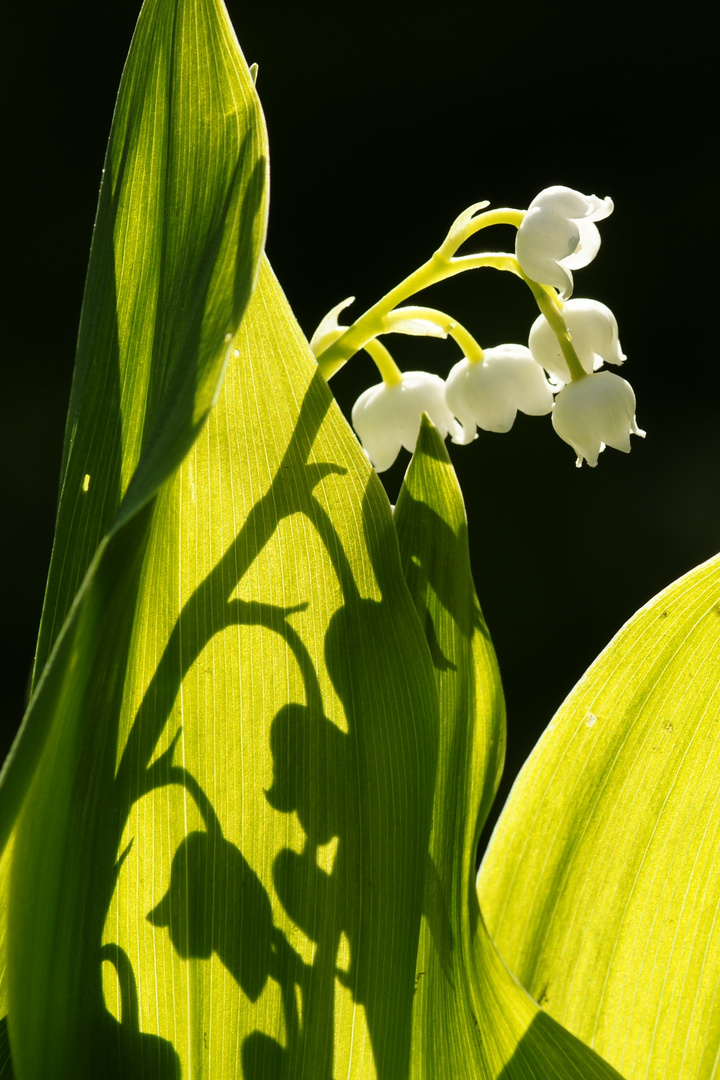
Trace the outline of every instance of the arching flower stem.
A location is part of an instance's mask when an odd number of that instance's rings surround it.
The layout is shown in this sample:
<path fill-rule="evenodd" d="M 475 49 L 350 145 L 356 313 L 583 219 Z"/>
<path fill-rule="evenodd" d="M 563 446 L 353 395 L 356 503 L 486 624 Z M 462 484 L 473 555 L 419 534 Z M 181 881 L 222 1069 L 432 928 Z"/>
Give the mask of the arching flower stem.
<path fill-rule="evenodd" d="M 481 362 L 483 358 L 483 350 L 469 331 L 460 323 L 440 310 L 422 306 L 414 305 L 404 307 L 391 312 L 386 316 L 384 322 L 385 332 L 393 332 L 395 323 L 405 323 L 410 319 L 432 323 L 442 331 L 442 336 L 448 336 L 454 339 L 469 362 Z"/>
<path fill-rule="evenodd" d="M 546 319 L 556 336 L 573 381 L 581 379 L 587 374 L 583 367 L 572 343 L 572 339 L 564 320 L 561 309 L 562 304 L 553 288 L 541 285 L 531 280 L 518 269 L 519 274 L 531 290 L 541 313 Z"/>
<path fill-rule="evenodd" d="M 510 208 L 499 208 L 474 217 L 473 213 L 489 204 L 485 203 L 476 204 L 465 211 L 455 220 L 437 254 L 447 259 L 452 258 L 460 247 L 472 236 L 483 229 L 498 224 L 506 224 L 519 228 L 527 211 Z"/>
<path fill-rule="evenodd" d="M 561 313 L 561 305 L 555 289 L 538 284 L 523 273 L 514 254 L 500 252 L 455 256 L 456 252 L 465 241 L 484 228 L 498 224 L 508 224 L 519 228 L 526 211 L 503 208 L 472 216 L 479 209 L 486 205 L 481 203 L 469 208 L 455 220 L 442 244 L 432 257 L 375 303 L 317 357 L 321 374 L 328 380 L 358 351 L 365 349 L 373 356 L 383 379 L 389 386 L 395 384 L 399 377 L 399 369 L 386 349 L 373 350 L 367 345 L 391 328 L 394 309 L 415 294 L 439 282 L 469 270 L 487 267 L 513 273 L 528 285 L 541 311 L 556 334 L 573 381 L 585 375 Z M 473 362 L 482 361 L 482 350 L 469 333 L 443 313 L 430 309 L 416 308 L 417 316 L 434 322 L 458 342 L 466 358 Z"/>
<path fill-rule="evenodd" d="M 475 339 L 466 328 L 440 310 L 421 306 L 406 306 L 389 313 L 383 320 L 383 333 L 390 333 L 413 321 L 431 323 L 438 327 L 440 337 L 450 336 L 456 341 L 466 358 L 471 362 L 481 362 L 483 358 L 483 351 Z M 398 385 L 402 380 L 402 373 L 387 348 L 376 338 L 372 338 L 362 347 L 372 358 L 385 385 L 390 386 Z"/>
<path fill-rule="evenodd" d="M 399 385 L 402 381 L 402 373 L 387 349 L 377 338 L 373 338 L 364 344 L 364 349 L 372 358 L 385 385 L 390 386 Z"/>
<path fill-rule="evenodd" d="M 367 343 L 385 331 L 384 324 L 393 309 L 418 292 L 467 270 L 488 267 L 512 272 L 519 276 L 523 276 L 514 255 L 506 253 L 496 253 L 447 258 L 438 251 L 430 259 L 391 290 L 371 307 L 346 330 L 339 338 L 318 356 L 318 367 L 327 381 L 357 352 L 366 347 Z"/>

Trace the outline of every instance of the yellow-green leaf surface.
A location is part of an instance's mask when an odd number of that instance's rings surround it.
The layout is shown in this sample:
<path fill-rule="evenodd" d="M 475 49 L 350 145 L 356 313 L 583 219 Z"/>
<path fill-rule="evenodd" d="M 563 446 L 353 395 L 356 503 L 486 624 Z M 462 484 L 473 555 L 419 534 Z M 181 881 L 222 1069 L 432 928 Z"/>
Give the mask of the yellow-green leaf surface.
<path fill-rule="evenodd" d="M 13 1075 L 11 1061 L 11 1057 L 7 1027 L 7 922 L 6 918 L 9 886 L 9 872 L 12 849 L 12 841 L 5 848 L 0 858 L 0 1080 L 11 1080 Z"/>
<path fill-rule="evenodd" d="M 649 1077 L 670 1080 L 711 1080 L 720 1071 L 720 684 L 720 562 L 716 557 L 667 588 L 627 623 L 570 694 L 517 780 L 479 874 L 480 907 L 506 963 L 544 1009 L 613 1063 L 630 1080 Z"/>
<path fill-rule="evenodd" d="M 105 163 L 84 298 L 64 452 L 56 536 L 35 663 L 36 686 L 94 557 L 99 567 L 101 546 L 148 500 L 180 462 L 202 426 L 218 388 L 243 311 L 250 296 L 264 242 L 267 211 L 266 183 L 267 148 L 264 121 L 251 79 L 221 0 L 146 0 L 124 70 Z M 0 839 L 4 842 L 46 735 L 46 713 L 37 709 L 26 721 L 3 774 L 0 813 Z M 63 648 L 71 650 L 70 632 Z"/>
<path fill-rule="evenodd" d="M 69 924 L 53 930 L 51 909 L 59 889 L 83 909 L 81 875 L 74 876 L 68 843 L 68 789 L 106 781 L 102 768 L 83 770 L 78 761 L 91 744 L 87 733 L 112 738 L 115 699 L 121 691 L 133 599 L 158 487 L 174 471 L 203 424 L 232 350 L 232 339 L 252 290 L 264 241 L 266 148 L 264 123 L 251 80 L 222 4 L 213 0 L 148 0 L 141 14 L 123 76 L 108 149 L 88 273 L 64 456 L 58 524 L 35 669 L 36 692 L 1 777 L 0 832 L 4 846 L 25 797 L 24 827 L 30 826 L 52 787 L 51 824 L 41 842 L 16 845 L 17 857 L 2 859 L 3 898 L 10 892 L 8 933 L 3 909 L 1 932 L 9 959 L 2 972 L 3 1012 L 9 1003 L 17 1075 L 39 1075 L 37 1046 L 61 1050 L 53 1067 L 61 1076 L 69 1066 L 61 1045 L 84 1040 L 93 1054 L 95 1016 L 81 1017 L 76 993 L 86 957 Z M 47 896 L 37 894 L 25 914 L 21 893 L 43 859 Z M 96 855 L 86 852 L 85 890 L 107 887 L 86 874 Z M 69 1000 L 56 989 L 65 977 Z M 17 887 L 7 886 L 13 870 Z"/>
<path fill-rule="evenodd" d="M 475 856 L 480 831 L 495 793 L 504 756 L 505 710 L 496 658 L 473 586 L 469 558 L 466 517 L 461 493 L 443 442 L 434 428 L 424 419 L 418 446 L 398 499 L 395 516 L 404 570 L 431 651 L 440 708 L 439 760 L 426 879 L 424 915 L 418 955 L 413 1035 L 412 1077 L 416 1080 L 456 1077 L 478 1080 L 617 1080 L 617 1073 L 590 1050 L 542 1012 L 502 964 L 483 924 L 475 891 Z"/>
<path fill-rule="evenodd" d="M 153 148 L 166 146 L 155 122 L 165 105 L 150 93 L 156 84 L 191 104 L 180 135 L 198 118 L 191 155 L 206 161 L 203 140 L 230 114 L 243 146 L 258 117 L 238 120 L 223 96 L 205 93 L 204 79 L 235 74 L 255 101 L 238 51 L 223 65 L 213 49 L 232 45 L 221 9 L 187 1 L 146 6 L 126 69 L 111 146 L 127 147 L 118 165 L 128 184 L 122 217 L 103 189 L 85 304 L 79 366 L 71 410 L 59 527 L 38 661 L 51 648 L 2 789 L 5 833 L 22 799 L 11 855 L 8 924 L 8 1003 L 13 1062 L 18 1080 L 112 1077 L 399 1077 L 408 1071 L 414 979 L 435 766 L 437 710 L 429 653 L 403 577 L 387 499 L 339 412 L 267 267 L 240 329 L 228 344 L 254 277 L 258 211 L 240 213 L 228 243 L 213 214 L 191 200 L 182 244 L 168 234 L 143 262 L 144 242 L 162 218 L 170 234 L 182 201 L 170 179 L 189 163 L 172 151 L 156 163 Z M 213 244 L 199 259 L 191 225 L 213 224 Z M 122 348 L 82 347 L 83 333 L 107 344 L 113 327 Z M 226 378 L 206 426 L 202 422 L 229 354 Z M 124 277 L 119 272 L 134 237 L 139 248 Z M 204 343 L 217 326 L 223 331 L 211 356 Z M 225 186 L 226 204 L 234 206 L 234 172 Z M 234 313 L 234 325 L 208 316 L 218 310 Z M 101 238 L 108 235 L 112 259 L 103 261 Z M 210 138 L 220 175 L 226 161 Z M 148 345 L 146 317 L 157 322 Z"/>
<path fill-rule="evenodd" d="M 114 568 L 127 590 L 103 597 L 101 622 L 87 625 L 104 639 L 81 697 L 72 674 L 17 829 L 10 906 L 10 1029 L 19 1077 L 94 1076 L 98 1067 L 123 1076 L 403 1076 L 407 1069 L 414 976 L 434 775 L 436 704 L 427 646 L 404 582 L 387 499 L 340 414 L 267 268 L 242 325 L 217 406 L 179 471 L 162 487 L 153 512 L 130 522 L 147 536 L 142 561 Z"/>

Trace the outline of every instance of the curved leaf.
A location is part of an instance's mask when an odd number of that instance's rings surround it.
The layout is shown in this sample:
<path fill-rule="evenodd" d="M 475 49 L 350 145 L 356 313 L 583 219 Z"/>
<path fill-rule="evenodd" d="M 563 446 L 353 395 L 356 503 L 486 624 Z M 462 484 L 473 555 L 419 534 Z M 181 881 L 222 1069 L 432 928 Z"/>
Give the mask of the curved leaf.
<path fill-rule="evenodd" d="M 178 466 L 203 425 L 217 392 L 235 333 L 252 290 L 264 242 L 267 212 L 267 142 L 262 112 L 222 0 L 149 0 L 143 5 L 122 79 L 106 157 L 86 284 L 65 442 L 56 533 L 35 662 L 34 686 L 38 681 L 94 558 L 96 568 L 109 537 L 127 522 Z M 0 799 L 0 844 L 4 844 L 47 733 L 44 710 L 30 709 L 3 771 Z"/>
<path fill-rule="evenodd" d="M 430 646 L 440 707 L 439 758 L 416 981 L 412 1077 L 433 1080 L 439 1076 L 511 1080 L 617 1080 L 617 1073 L 590 1050 L 542 1012 L 504 967 L 484 926 L 475 892 L 475 857 L 480 833 L 499 780 L 505 745 L 505 709 L 496 658 L 472 583 L 463 499 L 445 447 L 431 423 L 424 417 L 417 449 L 399 496 L 395 516 L 405 574 Z"/>
<path fill-rule="evenodd" d="M 30 710 L 3 779 L 1 820 L 7 836 L 18 807 L 9 894 L 9 1022 L 15 1070 L 20 1080 L 96 1077 L 320 1077 L 339 1074 L 392 1080 L 408 1071 L 414 974 L 435 764 L 436 702 L 426 645 L 402 575 L 387 499 L 338 410 L 268 268 L 239 334 L 228 344 L 252 284 L 264 216 L 258 159 L 246 147 L 263 148 L 259 115 L 242 61 L 215 0 L 149 0 L 141 18 L 121 88 L 90 266 L 68 430 L 59 523 Z M 229 352 L 231 365 L 209 422 L 200 430 Z M 229 127 L 241 141 L 232 154 L 223 143 Z"/>
<path fill-rule="evenodd" d="M 86 283 L 64 451 L 57 533 L 36 666 L 40 671 L 102 536 L 137 510 L 181 462 L 203 424 L 215 399 L 234 336 L 253 288 L 264 243 L 267 215 L 267 141 L 264 120 L 251 78 L 221 0 L 145 0 L 122 77 L 105 163 Z"/>
<path fill-rule="evenodd" d="M 715 558 L 668 587 L 627 623 L 570 694 L 518 778 L 496 830 L 479 876 L 480 901 L 488 925 L 507 964 L 544 1008 L 631 1078 L 661 1076 L 667 1080 L 706 1080 L 717 1075 L 720 1047 L 720 954 L 719 791 L 720 761 L 720 559 Z"/>
<path fill-rule="evenodd" d="M 53 711 L 53 725 L 17 828 L 10 901 L 10 1029 L 19 1077 L 149 1076 L 373 1076 L 389 1080 L 407 1073 L 414 974 L 434 773 L 436 703 L 427 648 L 401 572 L 387 498 L 339 412 L 267 268 L 242 325 L 216 408 L 181 467 L 150 504 L 117 532 L 135 531 L 113 562 L 113 537 L 78 617 L 76 648 L 61 686 L 52 691 L 53 660 L 35 698 Z"/>

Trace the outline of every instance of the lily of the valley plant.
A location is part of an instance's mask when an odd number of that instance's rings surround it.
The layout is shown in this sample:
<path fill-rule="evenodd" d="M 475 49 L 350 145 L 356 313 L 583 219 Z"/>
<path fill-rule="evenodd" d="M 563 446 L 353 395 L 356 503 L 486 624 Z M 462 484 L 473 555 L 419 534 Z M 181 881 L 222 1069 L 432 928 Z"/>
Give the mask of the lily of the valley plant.
<path fill-rule="evenodd" d="M 260 101 L 220 0 L 145 0 L 123 77 L 107 154 L 87 279 L 64 452 L 57 528 L 27 714 L 0 779 L 1 1076 L 29 1080 L 240 1078 L 247 1080 L 588 1080 L 708 1080 L 720 1076 L 718 800 L 720 564 L 713 559 L 667 589 L 629 621 L 592 666 L 554 718 L 513 789 L 476 882 L 474 853 L 504 763 L 505 715 L 497 663 L 470 575 L 464 505 L 443 440 L 483 453 L 477 430 L 507 432 L 518 410 L 542 417 L 592 467 L 606 446 L 627 452 L 638 429 L 630 383 L 602 366 L 623 364 L 616 321 L 607 306 L 573 296 L 574 275 L 596 256 L 611 201 L 557 186 L 541 191 L 526 210 L 471 207 L 457 219 L 433 256 L 351 324 L 340 324 L 347 300 L 333 308 L 307 343 L 265 259 L 267 145 Z M 530 288 L 540 314 L 513 342 L 486 342 L 445 312 L 412 303 L 416 292 L 450 276 L 485 268 L 513 272 Z M 386 343 L 394 333 L 448 337 L 449 375 L 399 371 Z M 360 444 L 335 404 L 327 381 L 361 349 L 374 359 L 382 381 L 361 394 L 351 415 Z M 462 253 L 468 239 L 500 222 L 517 228 L 515 252 Z M 392 465 L 403 445 L 414 454 L 393 512 L 376 473 Z"/>

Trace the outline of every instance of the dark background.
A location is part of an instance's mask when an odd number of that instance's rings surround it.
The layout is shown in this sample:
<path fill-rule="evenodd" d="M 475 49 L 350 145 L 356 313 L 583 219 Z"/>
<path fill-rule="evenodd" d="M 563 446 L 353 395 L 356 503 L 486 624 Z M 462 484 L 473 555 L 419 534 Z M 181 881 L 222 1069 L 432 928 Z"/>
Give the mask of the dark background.
<path fill-rule="evenodd" d="M 554 435 L 548 418 L 521 418 L 508 436 L 484 435 L 469 448 L 450 448 L 467 500 L 476 585 L 497 647 L 509 705 L 509 781 L 574 682 L 624 621 L 656 592 L 720 548 L 715 267 L 718 247 L 715 120 L 716 54 L 699 0 L 661 16 L 650 4 L 540 4 L 501 2 L 294 4 L 230 0 L 230 12 L 248 61 L 260 65 L 258 88 L 267 113 L 272 155 L 269 256 L 307 334 L 332 305 L 354 293 L 356 315 L 430 254 L 457 213 L 479 199 L 523 208 L 544 186 L 559 183 L 615 199 L 616 213 L 601 226 L 603 245 L 594 265 L 576 275 L 576 295 L 599 298 L 615 311 L 646 442 L 634 439 L 630 457 L 608 450 L 595 470 L 574 468 L 572 451 Z M 102 162 L 117 87 L 139 3 L 77 1 L 17 5 L 6 45 L 5 267 L 0 464 L 2 508 L 2 751 L 21 717 L 51 544 L 60 455 L 82 289 Z M 437 288 L 427 300 L 463 320 L 485 346 L 525 338 L 534 313 L 531 300 L 514 278 L 485 271 Z M 458 355 L 448 343 L 392 339 L 401 364 L 446 373 Z M 332 386 L 345 409 L 375 377 L 365 357 L 338 374 Z M 393 502 L 408 458 L 405 454 L 387 478 Z M 512 245 L 512 235 L 496 230 L 497 248 Z"/>

